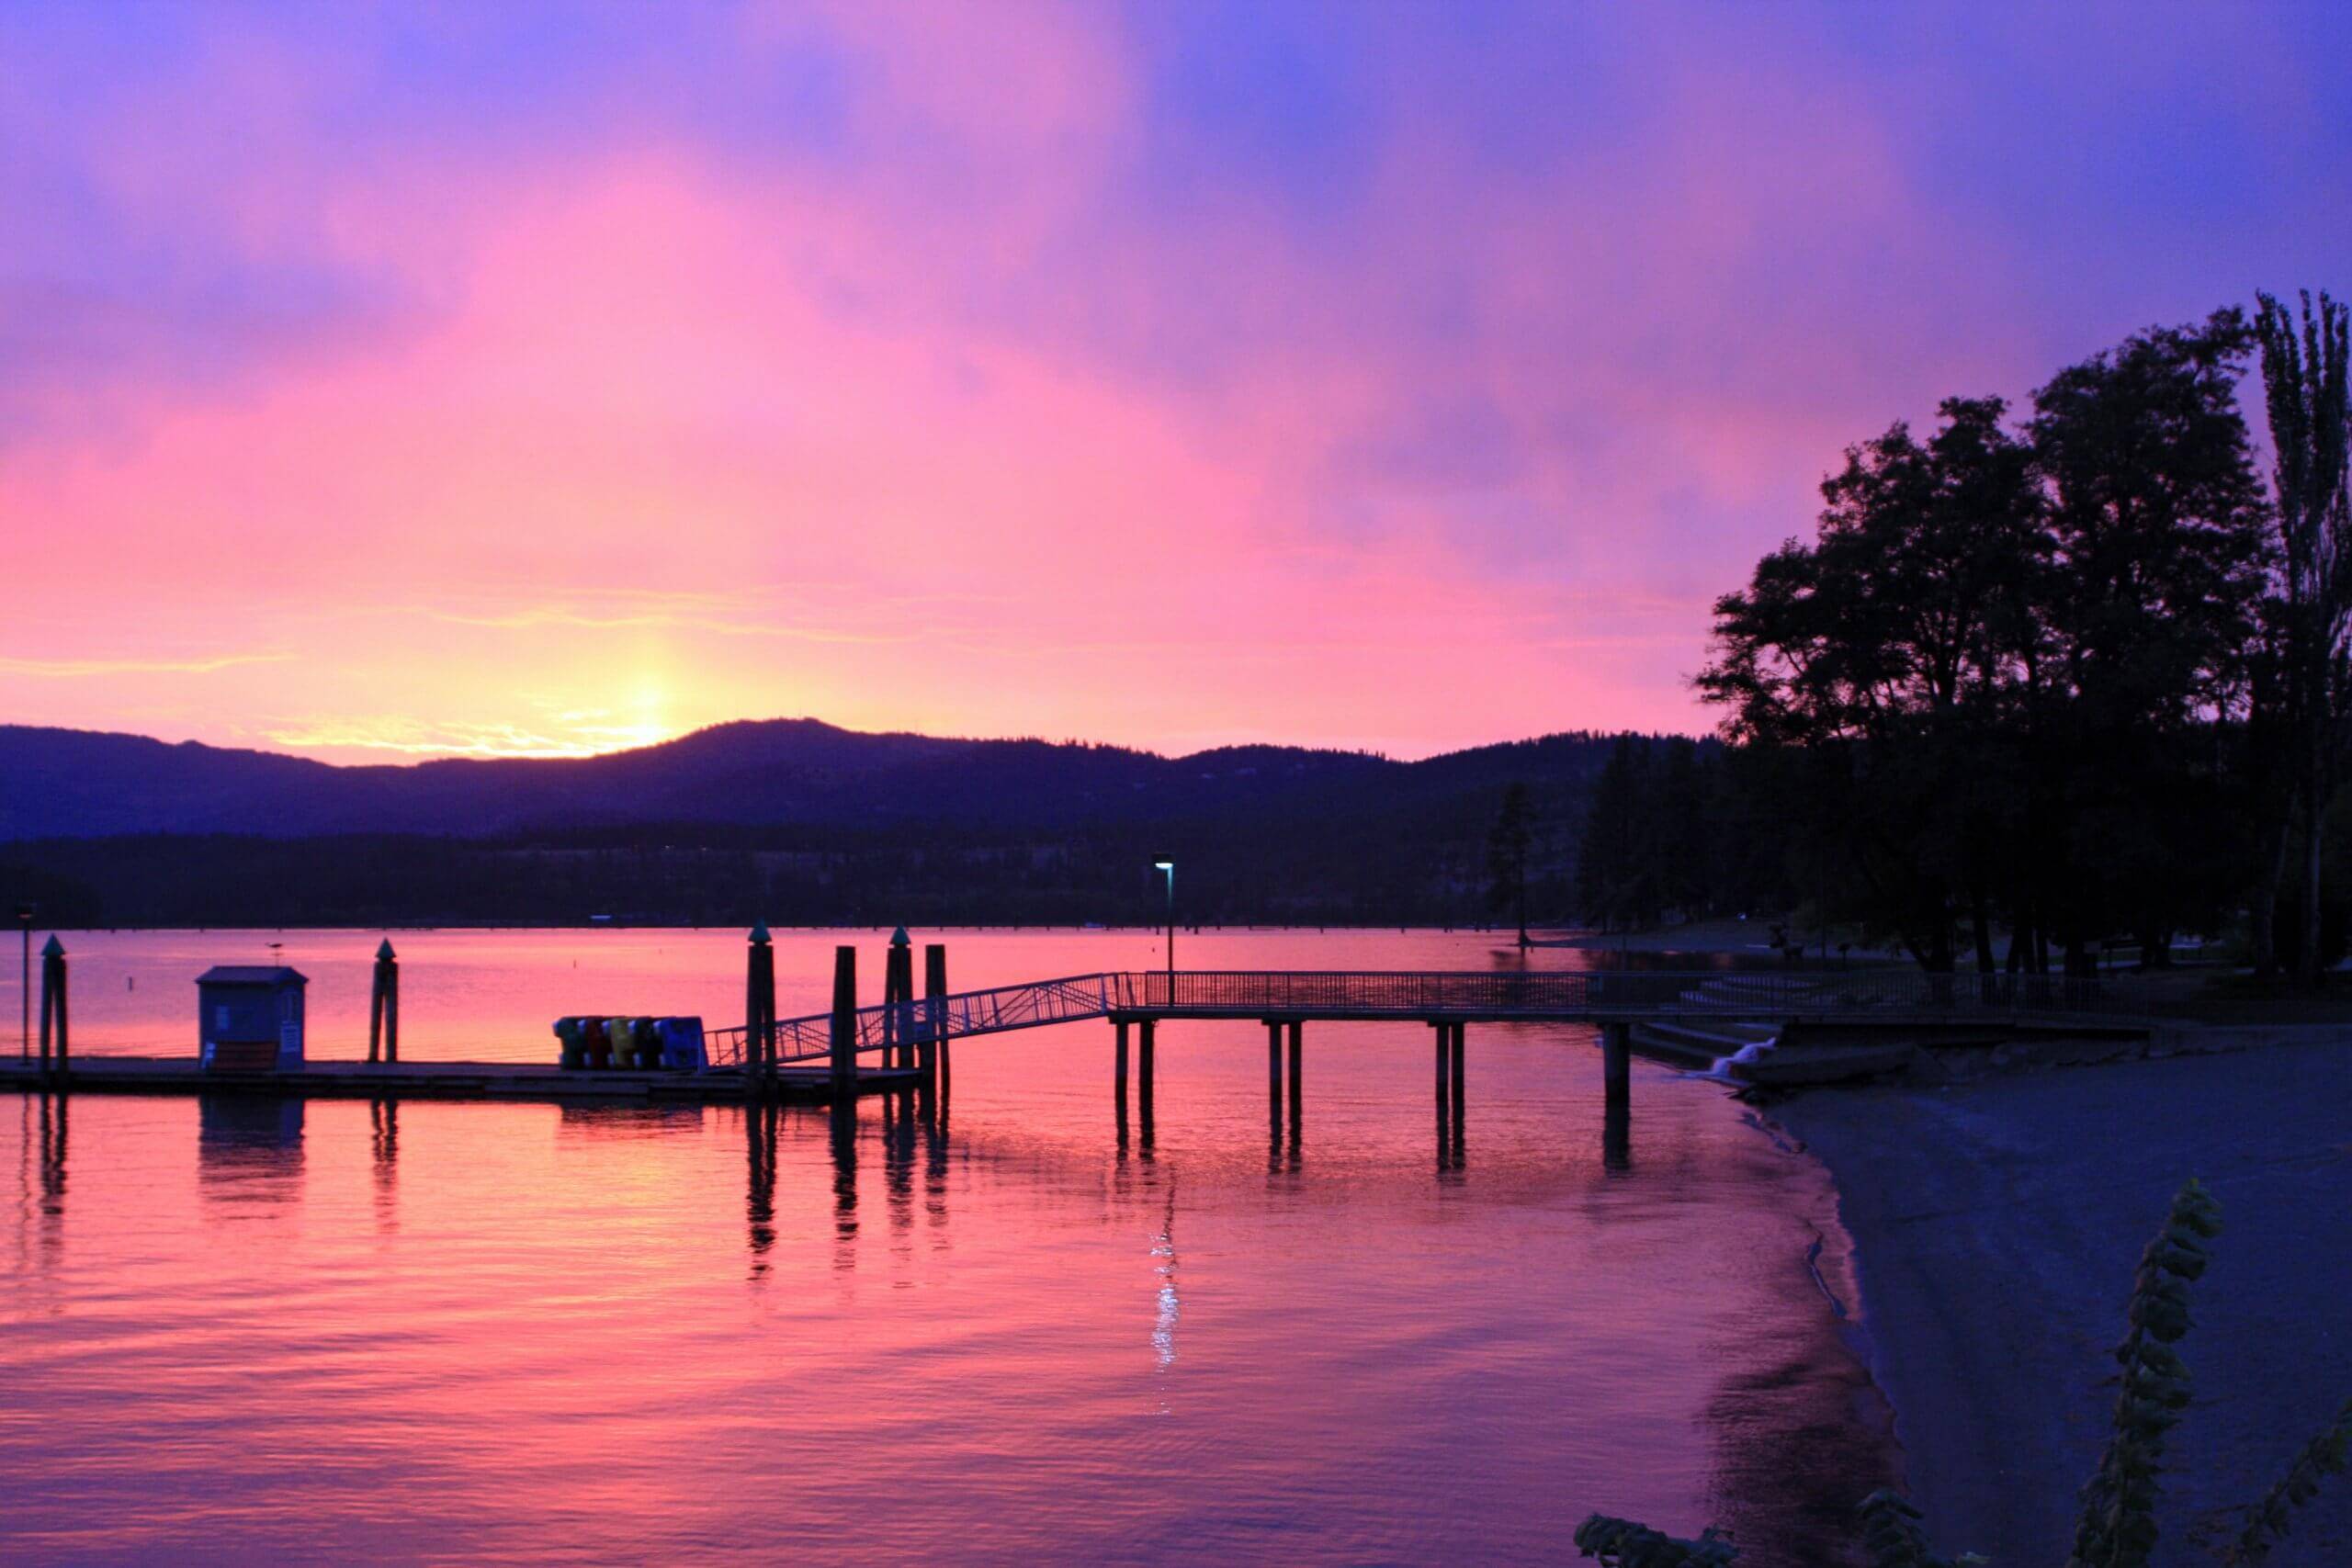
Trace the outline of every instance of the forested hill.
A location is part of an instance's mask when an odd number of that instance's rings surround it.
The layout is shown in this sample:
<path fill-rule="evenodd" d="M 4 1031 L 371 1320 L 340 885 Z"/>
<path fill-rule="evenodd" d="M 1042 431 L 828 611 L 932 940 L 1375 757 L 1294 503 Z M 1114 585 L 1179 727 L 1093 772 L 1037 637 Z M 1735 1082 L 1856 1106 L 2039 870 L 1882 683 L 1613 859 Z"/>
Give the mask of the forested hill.
<path fill-rule="evenodd" d="M 1114 746 L 859 733 L 805 719 L 728 724 L 643 750 L 578 760 L 443 761 L 407 766 L 341 767 L 275 754 L 54 728 L 0 728 L 0 883 L 87 919 L 120 924 L 582 919 L 603 912 L 666 919 L 1148 919 L 1149 859 L 1183 856 L 1188 915 L 1198 919 L 1467 919 L 1485 914 L 1486 837 L 1508 784 L 1529 784 L 1541 828 L 1533 874 L 1549 915 L 1565 916 L 1570 857 L 1611 739 L 1579 731 L 1406 762 L 1363 753 L 1268 746 L 1222 749 L 1173 758 Z"/>
<path fill-rule="evenodd" d="M 669 824 L 846 826 L 944 823 L 1049 829 L 1281 809 L 1301 802 L 1373 809 L 1521 778 L 1578 784 L 1599 768 L 1598 739 L 1573 733 L 1403 763 L 1368 753 L 1269 746 L 1222 749 L 1173 758 L 1114 746 L 1023 739 L 978 740 L 848 731 L 812 719 L 723 724 L 658 746 L 583 759 L 444 760 L 406 766 L 336 766 L 285 755 L 66 729 L 0 727 L 0 840 L 226 833 L 283 838 L 336 834 L 425 834 L 473 839 L 519 831 Z"/>

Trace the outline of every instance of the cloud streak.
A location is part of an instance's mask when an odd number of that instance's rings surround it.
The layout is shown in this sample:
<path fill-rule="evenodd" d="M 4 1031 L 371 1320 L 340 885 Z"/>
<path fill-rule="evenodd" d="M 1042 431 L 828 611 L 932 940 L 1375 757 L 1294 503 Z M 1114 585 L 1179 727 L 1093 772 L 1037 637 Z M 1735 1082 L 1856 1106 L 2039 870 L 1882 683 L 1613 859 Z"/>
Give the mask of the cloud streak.
<path fill-rule="evenodd" d="M 220 656 L 184 660 L 143 658 L 91 659 L 53 659 L 0 656 L 0 675 L 37 680 L 84 680 L 101 677 L 206 675 L 245 666 L 288 663 L 296 656 L 286 653 Z"/>

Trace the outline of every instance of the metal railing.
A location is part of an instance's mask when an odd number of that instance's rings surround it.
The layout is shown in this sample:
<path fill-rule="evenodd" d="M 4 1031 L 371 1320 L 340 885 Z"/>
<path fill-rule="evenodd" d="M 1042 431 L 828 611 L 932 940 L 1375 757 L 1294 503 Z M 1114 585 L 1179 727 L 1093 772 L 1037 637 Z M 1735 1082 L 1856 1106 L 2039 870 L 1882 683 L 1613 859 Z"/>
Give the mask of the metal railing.
<path fill-rule="evenodd" d="M 854 1016 L 857 1052 L 864 1053 L 936 1039 L 949 1040 L 1105 1016 L 1114 1011 L 1112 975 L 1097 974 L 1041 981 L 859 1009 Z M 831 1046 L 831 1015 L 816 1014 L 777 1021 L 775 1061 L 785 1064 L 829 1057 Z M 736 1027 L 706 1032 L 706 1054 L 710 1068 L 740 1067 L 744 1064 L 745 1028 Z"/>
<path fill-rule="evenodd" d="M 1861 1012 L 2128 1011 L 2130 992 L 2111 980 L 2026 975 L 1931 975 L 1914 970 L 1870 969 L 1837 972 L 1723 971 L 1690 973 L 1627 971 L 1548 972 L 1178 971 L 1135 972 L 1113 976 L 1121 1010 L 1170 1014 L 1433 1018 L 1444 1016 L 1572 1018 L 1625 1014 L 1793 1017 Z"/>
<path fill-rule="evenodd" d="M 859 1009 L 854 1017 L 857 1053 L 1123 1014 L 1165 1017 L 1312 1017 L 1326 1019 L 1608 1021 L 1690 1017 L 1778 1019 L 2012 1015 L 2021 1012 L 2125 1015 L 2135 1010 L 2135 988 L 2113 979 L 2024 975 L 1926 974 L 1916 970 L 1867 969 L 1855 971 L 1561 972 L 1133 971 L 1078 976 Z M 831 1015 L 814 1014 L 777 1021 L 775 1060 L 782 1065 L 828 1058 L 831 1048 Z M 745 1061 L 743 1027 L 707 1032 L 706 1055 L 710 1069 L 741 1068 Z"/>

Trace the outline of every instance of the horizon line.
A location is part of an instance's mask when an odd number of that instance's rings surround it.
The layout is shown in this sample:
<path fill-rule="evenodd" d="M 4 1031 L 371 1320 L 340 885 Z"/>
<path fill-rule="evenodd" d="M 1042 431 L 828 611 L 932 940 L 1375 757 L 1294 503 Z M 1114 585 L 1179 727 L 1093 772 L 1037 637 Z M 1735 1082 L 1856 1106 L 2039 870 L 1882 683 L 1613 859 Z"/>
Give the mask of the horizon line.
<path fill-rule="evenodd" d="M 268 738 L 262 743 L 229 742 L 188 737 L 175 739 L 139 730 L 0 721 L 0 732 L 27 731 L 142 740 L 159 745 L 281 757 L 336 769 L 384 768 L 407 769 L 449 762 L 586 761 L 658 750 L 722 729 L 784 725 L 814 726 L 842 734 L 878 739 L 899 739 L 973 745 L 1031 744 L 1109 750 L 1179 762 L 1223 752 L 1265 750 L 1361 758 L 1408 765 L 1509 746 L 1534 745 L 1566 738 L 1606 739 L 1627 735 L 1653 740 L 1682 739 L 1702 743 L 1722 739 L 1713 731 L 1637 728 L 1568 728 L 1442 748 L 1409 754 L 1374 746 L 1260 739 L 1230 741 L 1183 751 L 1077 735 L 1053 739 L 1038 732 L 989 735 L 937 733 L 904 728 L 861 728 L 809 715 L 776 715 L 718 720 L 666 736 L 595 750 L 517 749 L 513 750 L 372 743 L 400 754 L 381 761 L 338 761 L 311 751 L 370 749 L 370 741 L 333 740 L 307 749 Z"/>

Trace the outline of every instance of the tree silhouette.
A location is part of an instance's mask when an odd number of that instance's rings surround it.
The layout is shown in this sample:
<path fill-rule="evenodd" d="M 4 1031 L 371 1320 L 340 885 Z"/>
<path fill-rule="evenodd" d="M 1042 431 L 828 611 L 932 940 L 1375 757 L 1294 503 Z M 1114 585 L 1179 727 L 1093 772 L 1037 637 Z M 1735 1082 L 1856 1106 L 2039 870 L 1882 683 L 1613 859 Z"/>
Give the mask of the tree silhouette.
<path fill-rule="evenodd" d="M 1510 908 L 1515 912 L 1519 945 L 1528 947 L 1527 895 L 1529 862 L 1535 838 L 1535 812 L 1531 791 L 1525 782 L 1514 781 L 1507 787 L 1487 840 L 1490 903 L 1497 908 Z"/>
<path fill-rule="evenodd" d="M 2272 295 L 2261 294 L 2256 321 L 2274 456 L 2275 530 L 2278 548 L 2283 723 L 2291 761 L 2292 795 L 2301 809 L 2304 853 L 2299 969 L 2305 984 L 2316 984 L 2321 966 L 2322 825 L 2338 784 L 2351 681 L 2347 681 L 2346 636 L 2352 622 L 2352 504 L 2347 502 L 2346 454 L 2352 411 L 2346 393 L 2346 311 L 2323 291 L 2316 306 L 2305 291 L 2299 321 Z M 2259 966 L 2271 967 L 2272 953 L 2257 953 Z"/>
<path fill-rule="evenodd" d="M 1725 738 L 1773 757 L 1771 814 L 1809 896 L 1896 938 L 1928 969 L 1952 969 L 1963 924 L 1980 971 L 1994 968 L 1993 919 L 2009 919 L 2012 967 L 2045 969 L 2053 938 L 2072 972 L 2088 971 L 2098 942 L 2120 928 L 2158 963 L 2178 930 L 2217 918 L 2249 885 L 2240 736 L 2256 677 L 2267 572 L 2266 508 L 2235 389 L 2254 340 L 2242 312 L 2228 309 L 2188 327 L 2153 329 L 2059 373 L 2036 392 L 2030 420 L 2012 431 L 2000 399 L 1949 399 L 1925 442 L 1902 423 L 1848 451 L 1844 468 L 1826 480 L 1815 538 L 1788 541 L 1758 563 L 1748 586 L 1716 602 L 1713 656 L 1696 682 L 1704 698 L 1724 707 Z"/>

